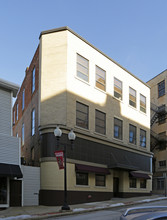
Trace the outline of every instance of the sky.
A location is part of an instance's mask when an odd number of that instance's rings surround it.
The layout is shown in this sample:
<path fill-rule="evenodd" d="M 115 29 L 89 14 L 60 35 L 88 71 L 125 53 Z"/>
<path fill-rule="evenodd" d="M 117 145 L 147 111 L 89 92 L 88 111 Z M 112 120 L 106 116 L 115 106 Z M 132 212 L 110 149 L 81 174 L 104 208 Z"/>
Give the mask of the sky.
<path fill-rule="evenodd" d="M 167 69 L 167 0 L 0 0 L 0 78 L 16 84 L 21 85 L 25 75 L 25 70 L 30 64 L 39 42 L 39 34 L 43 31 L 60 27 L 67 26 L 118 63 L 143 81 L 146 82 L 158 74 Z"/>

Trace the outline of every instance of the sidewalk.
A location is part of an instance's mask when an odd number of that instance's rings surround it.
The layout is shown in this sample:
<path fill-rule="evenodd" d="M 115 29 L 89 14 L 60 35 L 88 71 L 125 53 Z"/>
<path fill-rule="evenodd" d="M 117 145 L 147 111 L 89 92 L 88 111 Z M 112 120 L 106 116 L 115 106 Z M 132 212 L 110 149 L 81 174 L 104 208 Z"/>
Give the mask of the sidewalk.
<path fill-rule="evenodd" d="M 156 201 L 164 199 L 167 199 L 167 197 L 164 197 L 160 195 L 153 195 L 151 196 L 140 197 L 128 198 L 112 198 L 111 200 L 107 201 L 89 203 L 70 205 L 71 210 L 66 212 L 62 212 L 61 210 L 61 206 L 39 206 L 11 207 L 5 210 L 0 211 L 0 220 L 9 220 L 30 219 L 45 219 L 49 217 L 59 216 L 66 215 L 72 215 L 72 214 L 88 212 L 98 210 L 110 209 L 114 207 L 122 207 L 124 206 L 137 204 L 144 203 L 152 201 Z"/>

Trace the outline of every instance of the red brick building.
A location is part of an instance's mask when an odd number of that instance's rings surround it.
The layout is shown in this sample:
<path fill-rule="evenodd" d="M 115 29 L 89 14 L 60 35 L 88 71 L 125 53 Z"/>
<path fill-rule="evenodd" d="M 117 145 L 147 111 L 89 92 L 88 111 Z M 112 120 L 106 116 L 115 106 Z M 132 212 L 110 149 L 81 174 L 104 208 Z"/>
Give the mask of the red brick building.
<path fill-rule="evenodd" d="M 17 96 L 13 109 L 13 135 L 16 136 L 21 137 L 21 154 L 22 160 L 24 157 L 24 164 L 34 166 L 39 166 L 39 161 L 40 155 L 39 144 L 38 121 L 38 88 L 39 82 L 38 84 L 39 76 L 39 46 L 36 51 L 29 67 L 27 67 L 25 73 L 25 77 L 22 84 Z"/>

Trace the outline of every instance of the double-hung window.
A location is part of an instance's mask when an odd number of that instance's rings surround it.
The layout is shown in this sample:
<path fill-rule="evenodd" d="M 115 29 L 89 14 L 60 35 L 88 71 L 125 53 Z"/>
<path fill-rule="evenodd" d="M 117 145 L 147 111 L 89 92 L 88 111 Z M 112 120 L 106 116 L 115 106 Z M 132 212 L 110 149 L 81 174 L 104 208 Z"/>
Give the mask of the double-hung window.
<path fill-rule="evenodd" d="M 114 78 L 114 97 L 118 98 L 118 99 L 122 100 L 122 82 L 116 78 Z"/>
<path fill-rule="evenodd" d="M 35 90 L 35 66 L 32 72 L 32 94 Z"/>
<path fill-rule="evenodd" d="M 16 120 L 18 120 L 18 103 L 16 106 Z"/>
<path fill-rule="evenodd" d="M 32 135 L 32 137 L 35 133 L 35 109 L 33 109 L 31 115 L 31 123 L 32 133 L 31 131 Z"/>
<path fill-rule="evenodd" d="M 129 180 L 129 187 L 132 188 L 136 188 L 137 182 L 136 178 L 130 177 Z"/>
<path fill-rule="evenodd" d="M 105 71 L 99 67 L 97 65 L 96 67 L 96 87 L 104 91 L 106 90 L 106 71 Z"/>
<path fill-rule="evenodd" d="M 88 185 L 88 173 L 84 173 L 78 172 L 76 174 L 76 185 Z"/>
<path fill-rule="evenodd" d="M 104 175 L 99 174 L 95 174 L 95 184 L 96 186 L 100 186 L 104 187 L 106 184 L 106 176 Z"/>
<path fill-rule="evenodd" d="M 115 118 L 114 119 L 114 138 L 116 138 L 122 140 L 123 136 L 123 124 L 122 120 Z"/>
<path fill-rule="evenodd" d="M 134 126 L 130 124 L 129 127 L 129 143 L 136 144 L 136 126 Z"/>
<path fill-rule="evenodd" d="M 86 105 L 79 102 L 76 102 L 76 125 L 83 128 L 88 129 L 89 126 L 88 125 L 89 120 L 88 115 L 89 117 L 89 107 Z"/>
<path fill-rule="evenodd" d="M 15 124 L 15 109 L 13 112 L 13 124 Z"/>
<path fill-rule="evenodd" d="M 134 106 L 132 107 L 136 108 L 136 90 L 135 90 L 130 87 L 129 88 L 129 105 Z"/>
<path fill-rule="evenodd" d="M 140 95 L 140 111 L 144 112 L 145 114 L 146 112 L 146 97 L 141 94 Z"/>
<path fill-rule="evenodd" d="M 146 131 L 142 129 L 140 129 L 140 146 L 142 147 L 146 147 Z"/>
<path fill-rule="evenodd" d="M 78 77 L 87 82 L 89 81 L 89 61 L 85 58 L 78 54 L 77 55 L 77 77 Z"/>
<path fill-rule="evenodd" d="M 23 89 L 22 96 L 22 110 L 24 110 L 25 104 L 25 89 Z"/>
<path fill-rule="evenodd" d="M 95 131 L 101 134 L 106 134 L 106 114 L 98 110 L 96 110 L 95 113 Z"/>
<path fill-rule="evenodd" d="M 165 80 L 164 80 L 159 83 L 158 84 L 158 97 L 160 97 L 164 95 L 165 95 Z"/>
<path fill-rule="evenodd" d="M 24 146 L 24 122 L 22 125 L 22 146 Z"/>

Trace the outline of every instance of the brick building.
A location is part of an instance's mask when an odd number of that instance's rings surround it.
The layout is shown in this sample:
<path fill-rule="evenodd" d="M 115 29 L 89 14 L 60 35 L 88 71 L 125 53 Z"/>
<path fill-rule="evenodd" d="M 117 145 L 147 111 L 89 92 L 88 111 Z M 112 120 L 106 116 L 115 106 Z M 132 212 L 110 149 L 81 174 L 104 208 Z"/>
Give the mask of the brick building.
<path fill-rule="evenodd" d="M 54 135 L 54 130 L 58 124 L 63 133 L 60 142 L 68 145 L 68 133 L 72 128 L 77 136 L 74 149 L 67 147 L 67 172 L 68 204 L 95 201 L 109 199 L 114 196 L 124 197 L 142 195 L 150 195 L 152 188 L 152 154 L 150 151 L 150 90 L 147 85 L 73 31 L 67 27 L 64 27 L 42 32 L 40 36 L 39 46 L 29 67 L 26 71 L 26 75 L 18 95 L 14 108 L 14 115 L 18 117 L 13 128 L 15 134 L 22 138 L 22 157 L 25 157 L 26 164 L 33 164 L 38 166 L 40 161 L 41 173 L 41 185 L 39 197 L 40 204 L 47 205 L 60 205 L 63 201 L 63 170 L 59 170 L 54 153 L 58 149 L 56 139 Z M 34 71 L 35 73 L 35 91 L 32 90 L 34 83 Z M 59 149 L 63 149 L 61 143 Z"/>

